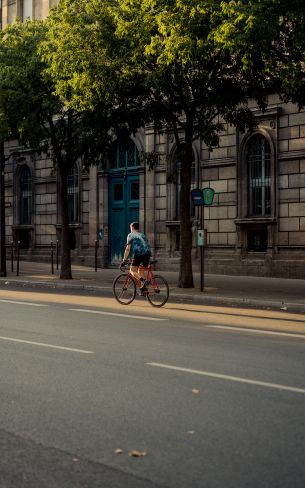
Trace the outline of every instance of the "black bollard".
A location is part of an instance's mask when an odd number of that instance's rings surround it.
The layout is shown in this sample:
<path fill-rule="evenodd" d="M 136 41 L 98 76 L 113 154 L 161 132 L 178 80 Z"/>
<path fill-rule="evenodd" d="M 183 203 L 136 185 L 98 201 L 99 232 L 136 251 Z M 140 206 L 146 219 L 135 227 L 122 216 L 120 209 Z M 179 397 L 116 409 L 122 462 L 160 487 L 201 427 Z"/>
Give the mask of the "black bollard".
<path fill-rule="evenodd" d="M 58 271 L 59 267 L 59 242 L 57 239 L 56 244 L 56 268 Z"/>
<path fill-rule="evenodd" d="M 95 240 L 95 272 L 97 272 L 98 258 L 98 240 Z"/>
<path fill-rule="evenodd" d="M 54 274 L 54 256 L 53 245 L 53 241 L 51 241 L 51 272 L 53 276 Z"/>
<path fill-rule="evenodd" d="M 17 274 L 16 272 L 17 276 L 19 276 L 19 271 L 20 255 L 20 241 L 17 241 Z"/>
<path fill-rule="evenodd" d="M 14 243 L 15 242 L 11 241 L 11 270 L 12 274 L 14 270 Z"/>

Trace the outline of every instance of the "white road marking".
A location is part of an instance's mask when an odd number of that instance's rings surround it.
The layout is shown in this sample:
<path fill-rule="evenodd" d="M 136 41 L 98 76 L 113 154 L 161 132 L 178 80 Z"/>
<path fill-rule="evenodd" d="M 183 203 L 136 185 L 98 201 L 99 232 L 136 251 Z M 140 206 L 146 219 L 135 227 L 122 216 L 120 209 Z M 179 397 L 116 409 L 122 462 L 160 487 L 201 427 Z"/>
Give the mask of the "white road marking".
<path fill-rule="evenodd" d="M 21 305 L 25 305 L 37 307 L 46 307 L 49 306 L 45 304 L 41 304 L 30 302 L 25 302 L 9 300 L 4 299 L 0 299 L 0 302 L 15 304 Z"/>
<path fill-rule="evenodd" d="M 237 327 L 228 326 L 214 325 L 208 325 L 205 327 L 209 328 L 213 328 L 226 330 L 241 331 L 254 333 L 270 335 L 286 336 L 290 337 L 301 338 L 305 339 L 305 335 L 303 334 L 298 334 L 274 331 L 272 331 L 256 329 Z"/>
<path fill-rule="evenodd" d="M 15 342 L 28 344 L 37 346 L 42 347 L 50 348 L 74 352 L 85 354 L 94 354 L 94 352 L 92 351 L 84 350 L 73 348 L 68 347 L 60 346 L 44 343 L 35 342 L 31 341 L 18 339 L 9 337 L 0 336 L 0 340 Z"/>
<path fill-rule="evenodd" d="M 73 311 L 86 313 L 97 314 L 111 316 L 121 317 L 128 318 L 145 320 L 152 321 L 164 321 L 168 319 L 163 318 L 149 317 L 145 316 L 135 315 L 116 313 L 102 311 L 98 311 L 86 309 L 75 309 L 73 308 L 68 310 Z"/>
<path fill-rule="evenodd" d="M 277 384 L 247 379 L 239 377 L 225 375 L 198 370 L 191 369 L 164 364 L 160 363 L 156 363 L 152 362 L 153 363 L 146 363 L 147 365 L 155 367 L 161 368 L 188 373 L 204 376 L 225 380 L 244 383 L 249 384 L 271 388 L 288 391 L 292 392 L 305 394 L 305 389 L 293 387 Z"/>

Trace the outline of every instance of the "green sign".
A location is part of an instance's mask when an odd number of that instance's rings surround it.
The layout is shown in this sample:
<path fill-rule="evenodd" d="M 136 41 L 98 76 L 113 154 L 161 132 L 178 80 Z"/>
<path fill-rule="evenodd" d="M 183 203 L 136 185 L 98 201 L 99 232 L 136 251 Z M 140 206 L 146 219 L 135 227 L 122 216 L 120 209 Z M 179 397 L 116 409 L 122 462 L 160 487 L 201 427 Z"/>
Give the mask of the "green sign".
<path fill-rule="evenodd" d="M 203 198 L 204 202 L 204 205 L 208 206 L 213 204 L 214 197 L 215 191 L 211 188 L 206 188 L 202 189 Z"/>

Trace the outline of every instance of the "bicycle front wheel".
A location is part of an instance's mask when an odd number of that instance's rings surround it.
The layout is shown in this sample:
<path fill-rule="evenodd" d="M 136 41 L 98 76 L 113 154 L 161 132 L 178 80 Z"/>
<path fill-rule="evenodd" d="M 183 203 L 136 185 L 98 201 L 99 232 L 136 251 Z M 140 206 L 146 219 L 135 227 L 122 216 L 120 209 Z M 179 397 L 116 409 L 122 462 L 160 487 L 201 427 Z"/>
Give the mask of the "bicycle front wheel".
<path fill-rule="evenodd" d="M 169 289 L 167 281 L 163 277 L 159 275 L 155 275 L 151 283 L 147 285 L 148 290 L 147 294 L 147 298 L 151 304 L 156 307 L 162 307 L 167 301 L 169 297 Z"/>
<path fill-rule="evenodd" d="M 131 303 L 135 299 L 136 293 L 136 285 L 134 281 L 130 275 L 126 274 L 119 274 L 115 279 L 113 283 L 113 292 L 114 296 L 119 303 L 123 305 L 127 305 Z"/>

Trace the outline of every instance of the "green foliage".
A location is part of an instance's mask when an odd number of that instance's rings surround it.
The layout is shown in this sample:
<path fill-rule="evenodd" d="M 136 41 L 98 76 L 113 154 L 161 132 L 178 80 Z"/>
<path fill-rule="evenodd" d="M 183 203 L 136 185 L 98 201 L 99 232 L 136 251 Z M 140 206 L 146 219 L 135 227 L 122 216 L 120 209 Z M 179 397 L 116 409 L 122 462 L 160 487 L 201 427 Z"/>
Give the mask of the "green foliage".
<path fill-rule="evenodd" d="M 248 79 L 243 78 L 240 61 L 230 53 L 229 49 L 224 45 L 220 47 L 215 42 L 214 33 L 223 22 L 220 6 L 221 2 L 217 0 L 186 1 L 178 0 L 165 0 L 156 2 L 152 0 L 140 1 L 119 0 L 115 13 L 117 28 L 116 34 L 130 44 L 130 56 L 124 64 L 125 72 L 138 77 L 145 75 L 144 82 L 148 88 L 151 99 L 158 108 L 158 116 L 175 130 L 185 130 L 185 120 L 191 120 L 192 140 L 201 137 L 208 146 L 217 145 L 219 132 L 223 129 L 223 121 L 233 123 L 242 129 L 254 123 L 251 114 L 247 107 L 250 83 Z"/>
<path fill-rule="evenodd" d="M 247 108 L 248 80 L 243 79 L 240 65 L 225 46 L 216 45 L 213 33 L 222 22 L 220 0 L 183 1 L 175 0 L 119 0 L 115 2 L 100 0 L 63 0 L 48 19 L 48 38 L 42 45 L 42 56 L 49 66 L 47 72 L 55 82 L 55 92 L 66 101 L 67 106 L 80 110 L 93 110 L 98 102 L 111 103 L 125 110 L 126 119 L 131 131 L 148 122 L 154 122 L 157 128 L 167 126 L 177 131 L 185 129 L 185 117 L 192 118 L 192 140 L 201 137 L 210 146 L 218 143 L 217 134 L 224 128 L 220 120 L 228 121 L 244 128 L 251 123 L 251 115 Z"/>
<path fill-rule="evenodd" d="M 17 23 L 0 32 L 0 115 L 1 137 L 4 138 L 12 135 L 16 130 L 18 125 L 21 134 L 24 116 L 28 109 L 30 104 L 28 92 L 33 91 L 30 81 L 30 73 L 35 62 L 31 52 L 36 41 L 40 34 L 40 25 L 36 23 L 30 31 L 27 24 Z M 30 54 L 32 63 L 26 64 L 25 59 Z"/>
<path fill-rule="evenodd" d="M 300 107 L 305 105 L 305 67 L 304 62 L 305 40 L 305 3 L 301 0 L 232 0 L 228 2 L 222 2 L 221 7 L 224 21 L 214 33 L 214 38 L 219 47 L 225 46 L 229 48 L 230 52 L 241 59 L 244 76 L 251 76 L 256 83 L 268 92 L 276 92 L 282 95 L 283 99 L 298 103 Z"/>
<path fill-rule="evenodd" d="M 46 138 L 49 122 L 54 114 L 61 111 L 63 105 L 58 98 L 53 95 L 52 91 L 54 87 L 51 81 L 42 76 L 45 65 L 38 53 L 39 42 L 44 38 L 46 30 L 44 23 L 37 21 L 23 23 L 17 22 L 1 32 L 0 43 L 0 88 L 1 98 L 0 105 L 3 116 L 7 121 L 8 131 L 7 135 L 11 135 L 13 130 L 18 136 L 22 143 L 37 146 Z"/>
<path fill-rule="evenodd" d="M 56 85 L 55 90 L 58 95 L 66 101 L 66 105 L 78 110 L 94 109 L 101 100 L 106 103 L 114 103 L 116 96 L 115 85 L 119 80 L 115 64 L 115 53 L 116 47 L 113 43 L 114 23 L 108 3 L 104 1 L 68 0 L 62 0 L 57 9 L 53 10 L 47 20 L 48 26 L 48 38 L 41 45 L 40 51 L 43 59 L 47 61 L 49 66 L 47 71 L 51 76 Z"/>
<path fill-rule="evenodd" d="M 0 45 L 0 128 L 3 137 L 16 134 L 22 144 L 31 146 L 37 150 L 48 151 L 55 164 L 60 164 L 71 167 L 80 157 L 87 166 L 97 161 L 105 150 L 109 141 L 108 131 L 115 121 L 111 119 L 108 106 L 99 102 L 93 111 L 78 111 L 70 108 L 65 99 L 56 93 L 55 79 L 52 78 L 52 73 L 48 68 L 47 60 L 42 58 L 42 48 L 46 45 L 49 26 L 47 22 L 37 21 L 28 21 L 24 23 L 17 22 L 1 32 Z M 56 81 L 60 82 L 60 77 L 58 73 Z"/>

